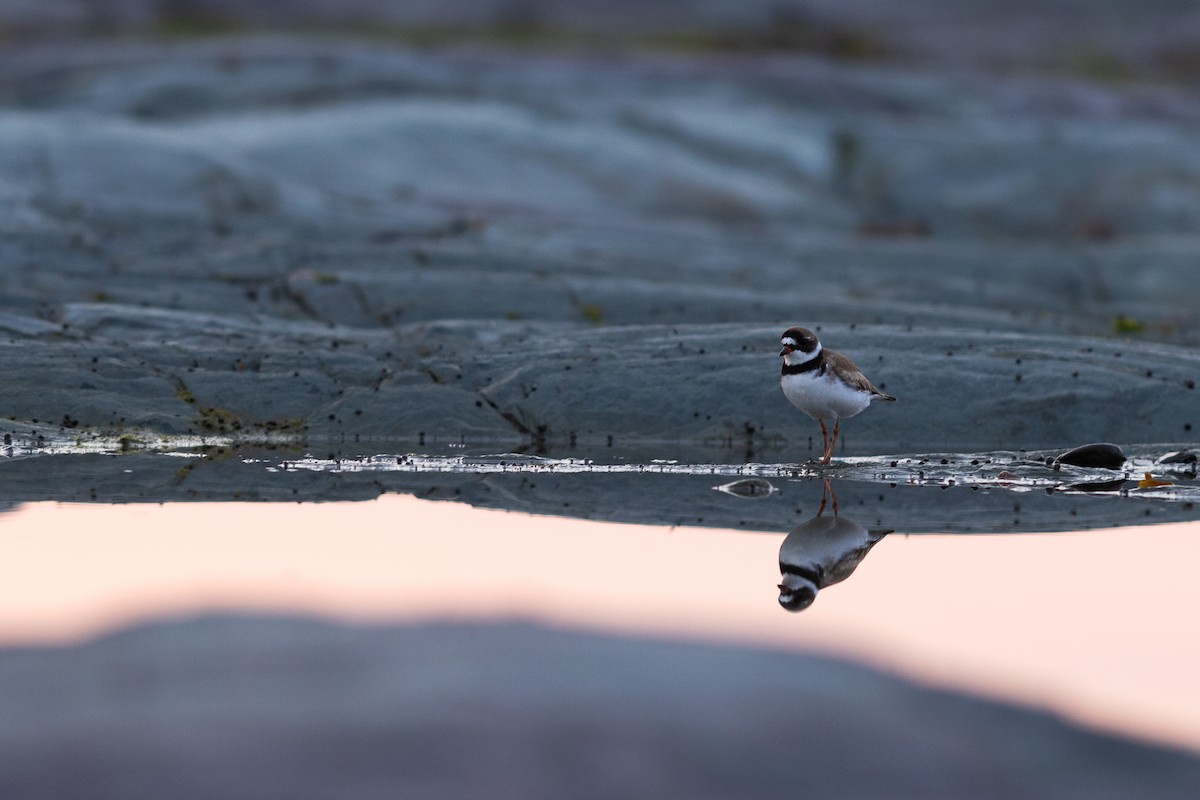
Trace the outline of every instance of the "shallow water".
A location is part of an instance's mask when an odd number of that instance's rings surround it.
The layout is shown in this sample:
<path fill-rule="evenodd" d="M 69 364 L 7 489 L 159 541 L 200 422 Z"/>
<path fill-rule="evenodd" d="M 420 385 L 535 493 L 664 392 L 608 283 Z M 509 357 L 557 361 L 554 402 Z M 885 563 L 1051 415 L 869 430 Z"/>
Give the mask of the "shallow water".
<path fill-rule="evenodd" d="M 422 474 L 425 487 L 376 487 L 379 498 L 360 503 L 26 503 L 0 517 L 0 640 L 5 644 L 71 642 L 142 621 L 214 611 L 302 613 L 347 620 L 484 619 L 527 617 L 582 628 L 803 648 L 853 657 L 928 682 L 1048 708 L 1086 724 L 1200 750 L 1200 703 L 1192 687 L 1200 662 L 1200 600 L 1192 566 L 1200 556 L 1200 526 L 1188 498 L 1195 488 L 1186 473 L 1156 495 L 1133 482 L 1095 495 L 1077 491 L 1044 491 L 1052 473 L 1028 459 L 1024 478 L 943 490 L 944 479 L 895 481 L 917 467 L 852 461 L 825 473 L 873 480 L 814 480 L 812 466 L 651 463 L 619 465 L 500 456 L 488 458 L 387 456 L 331 461 L 308 457 L 231 458 L 179 471 L 193 461 L 169 456 L 179 485 L 200 484 L 204 470 L 251 469 L 261 479 L 334 481 L 346 476 Z M 795 614 L 781 608 L 781 569 L 810 584 L 810 606 Z M 130 481 L 154 474 L 132 457 L 104 457 Z M 1124 527 L 1072 532 L 1064 520 L 1096 526 L 1110 512 Z M 968 536 L 951 526 L 975 518 L 977 529 L 1006 535 Z M 631 473 L 647 490 L 633 496 L 617 478 Z M 1148 508 L 1161 524 L 1135 525 Z M 678 511 L 702 508 L 694 521 Z M 435 502 L 412 495 L 476 502 Z"/>

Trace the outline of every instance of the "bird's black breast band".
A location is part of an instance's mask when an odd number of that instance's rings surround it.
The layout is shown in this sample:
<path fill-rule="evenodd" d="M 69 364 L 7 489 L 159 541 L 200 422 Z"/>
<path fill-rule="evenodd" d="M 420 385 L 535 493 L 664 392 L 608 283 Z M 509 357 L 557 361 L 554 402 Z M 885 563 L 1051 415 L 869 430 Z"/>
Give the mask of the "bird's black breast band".
<path fill-rule="evenodd" d="M 794 375 L 821 369 L 824 365 L 823 351 L 816 356 L 816 357 L 797 365 L 790 365 L 785 362 L 782 366 L 782 375 Z"/>
<path fill-rule="evenodd" d="M 783 575 L 792 575 L 800 577 L 810 581 L 818 587 L 823 589 L 823 576 L 819 570 L 809 567 L 800 565 L 784 564 L 781 563 L 780 570 Z"/>

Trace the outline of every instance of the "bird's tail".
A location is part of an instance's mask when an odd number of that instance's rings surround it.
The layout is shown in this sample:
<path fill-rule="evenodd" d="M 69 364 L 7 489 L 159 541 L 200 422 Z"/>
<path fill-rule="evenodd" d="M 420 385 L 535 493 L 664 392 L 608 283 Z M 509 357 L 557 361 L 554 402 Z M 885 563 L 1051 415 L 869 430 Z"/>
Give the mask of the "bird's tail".
<path fill-rule="evenodd" d="M 898 399 L 895 397 L 878 391 L 874 394 L 878 399 L 886 401 L 895 401 Z"/>

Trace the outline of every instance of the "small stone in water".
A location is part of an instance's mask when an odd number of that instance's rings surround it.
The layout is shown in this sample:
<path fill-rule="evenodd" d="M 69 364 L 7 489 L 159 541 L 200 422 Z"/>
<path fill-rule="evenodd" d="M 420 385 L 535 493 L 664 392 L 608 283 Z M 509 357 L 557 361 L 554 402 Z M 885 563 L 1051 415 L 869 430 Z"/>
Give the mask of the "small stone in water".
<path fill-rule="evenodd" d="M 1119 469 L 1125 464 L 1125 455 L 1118 445 L 1107 443 L 1098 443 L 1080 446 L 1058 456 L 1054 461 L 1059 464 L 1063 463 L 1084 467 L 1094 467 L 1108 469 Z"/>

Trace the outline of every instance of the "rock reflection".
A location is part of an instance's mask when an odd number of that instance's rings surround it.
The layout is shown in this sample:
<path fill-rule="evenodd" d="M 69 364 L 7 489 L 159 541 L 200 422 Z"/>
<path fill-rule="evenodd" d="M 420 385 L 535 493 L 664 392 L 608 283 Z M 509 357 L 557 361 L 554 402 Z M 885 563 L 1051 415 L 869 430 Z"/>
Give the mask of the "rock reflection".
<path fill-rule="evenodd" d="M 839 514 L 836 495 L 831 482 L 825 479 L 819 510 L 815 516 L 791 530 L 780 546 L 779 565 L 782 578 L 779 586 L 779 602 L 782 607 L 793 612 L 801 611 L 811 605 L 821 589 L 846 579 L 875 544 L 892 531 L 888 529 L 871 531 L 857 521 Z M 832 508 L 832 514 L 824 513 L 830 504 Z"/>
<path fill-rule="evenodd" d="M 1109 492 L 1118 491 L 1124 488 L 1128 482 L 1123 478 L 1108 481 L 1088 482 L 1070 484 L 1068 488 L 1075 491 L 1084 492 Z"/>
<path fill-rule="evenodd" d="M 757 499 L 769 497 L 779 490 L 770 482 L 763 479 L 756 478 L 754 479 L 744 479 L 713 487 L 717 491 L 743 498 L 753 498 Z"/>

